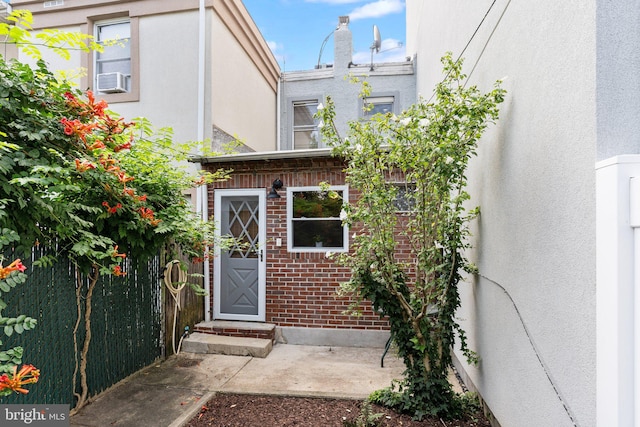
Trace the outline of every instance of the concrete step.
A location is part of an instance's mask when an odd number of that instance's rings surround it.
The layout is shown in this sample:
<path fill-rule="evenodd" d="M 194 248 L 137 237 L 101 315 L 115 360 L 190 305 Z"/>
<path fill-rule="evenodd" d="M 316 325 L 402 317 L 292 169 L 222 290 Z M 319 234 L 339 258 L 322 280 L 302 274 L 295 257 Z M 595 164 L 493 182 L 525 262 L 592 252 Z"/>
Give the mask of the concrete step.
<path fill-rule="evenodd" d="M 195 332 L 185 338 L 182 344 L 182 352 L 195 353 L 232 355 L 264 358 L 268 356 L 272 349 L 274 343 L 269 339 L 244 337 L 237 337 L 208 334 L 199 332 Z"/>
<path fill-rule="evenodd" d="M 269 339 L 275 342 L 275 335 L 276 327 L 274 324 L 266 323 L 239 321 L 214 320 L 210 321 L 200 322 L 194 326 L 194 332 L 239 337 L 247 337 Z"/>

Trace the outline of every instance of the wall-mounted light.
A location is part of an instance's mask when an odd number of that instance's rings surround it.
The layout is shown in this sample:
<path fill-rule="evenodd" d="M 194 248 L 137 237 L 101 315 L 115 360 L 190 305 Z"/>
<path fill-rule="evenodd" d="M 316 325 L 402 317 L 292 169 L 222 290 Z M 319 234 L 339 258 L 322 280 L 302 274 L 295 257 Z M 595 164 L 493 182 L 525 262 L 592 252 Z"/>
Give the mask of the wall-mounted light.
<path fill-rule="evenodd" d="M 267 196 L 267 198 L 272 199 L 281 197 L 277 192 L 277 190 L 282 189 L 283 185 L 282 181 L 278 178 L 277 179 L 273 181 L 270 192 Z"/>

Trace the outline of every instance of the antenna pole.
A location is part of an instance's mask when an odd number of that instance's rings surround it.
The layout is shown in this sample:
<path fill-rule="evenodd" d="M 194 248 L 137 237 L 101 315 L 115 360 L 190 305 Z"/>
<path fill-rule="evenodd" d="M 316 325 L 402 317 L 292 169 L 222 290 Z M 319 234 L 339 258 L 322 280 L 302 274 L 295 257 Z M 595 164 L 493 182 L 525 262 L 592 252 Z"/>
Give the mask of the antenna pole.
<path fill-rule="evenodd" d="M 373 58 L 375 47 L 375 43 L 374 46 L 371 47 L 371 56 L 370 71 L 374 71 L 374 67 Z"/>
<path fill-rule="evenodd" d="M 319 51 L 318 61 L 316 67 L 316 69 L 319 69 L 322 55 L 324 48 L 329 38 L 333 35 L 334 31 L 333 31 L 327 35 L 323 41 L 321 45 L 320 52 Z"/>

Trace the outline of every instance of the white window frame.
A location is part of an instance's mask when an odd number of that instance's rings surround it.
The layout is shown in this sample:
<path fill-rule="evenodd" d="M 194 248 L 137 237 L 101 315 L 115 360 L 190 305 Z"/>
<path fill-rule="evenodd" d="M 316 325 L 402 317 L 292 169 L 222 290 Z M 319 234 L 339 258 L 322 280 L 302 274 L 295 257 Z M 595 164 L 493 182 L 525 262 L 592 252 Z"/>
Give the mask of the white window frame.
<path fill-rule="evenodd" d="M 347 225 L 343 223 L 343 247 L 294 247 L 293 242 L 293 194 L 298 192 L 323 191 L 324 189 L 318 186 L 306 186 L 302 187 L 287 187 L 287 250 L 290 252 L 307 253 L 311 252 L 322 253 L 331 252 L 335 253 L 348 252 L 349 248 L 349 229 Z M 345 185 L 329 186 L 329 191 L 342 191 L 343 205 L 349 201 L 348 186 Z M 339 218 L 321 218 L 324 220 L 331 219 L 329 220 L 343 221 Z"/>
<path fill-rule="evenodd" d="M 318 121 L 314 118 L 314 125 L 296 125 L 295 120 L 295 108 L 298 106 L 314 105 L 317 107 L 320 103 L 319 99 L 311 98 L 308 99 L 294 100 L 291 105 L 292 126 L 291 127 L 291 147 L 293 150 L 302 149 L 314 149 L 314 147 L 306 148 L 296 148 L 296 140 L 295 136 L 297 131 L 312 131 L 317 133 L 317 148 L 321 148 L 321 144 L 320 133 L 318 127 Z"/>
<path fill-rule="evenodd" d="M 110 19 L 97 21 L 93 23 L 94 39 L 97 43 L 103 42 L 99 38 L 99 31 L 100 27 L 105 26 L 125 23 L 129 24 L 129 53 L 130 69 L 128 73 L 122 73 L 126 76 L 127 84 L 126 91 L 123 93 L 131 93 L 133 84 L 132 79 L 134 65 L 133 50 L 133 25 L 129 17 L 121 17 Z M 93 86 L 96 92 L 103 96 L 108 93 L 98 92 L 97 87 L 97 77 L 99 73 L 98 63 L 100 62 L 98 58 L 100 54 L 98 52 L 94 52 L 93 59 Z"/>

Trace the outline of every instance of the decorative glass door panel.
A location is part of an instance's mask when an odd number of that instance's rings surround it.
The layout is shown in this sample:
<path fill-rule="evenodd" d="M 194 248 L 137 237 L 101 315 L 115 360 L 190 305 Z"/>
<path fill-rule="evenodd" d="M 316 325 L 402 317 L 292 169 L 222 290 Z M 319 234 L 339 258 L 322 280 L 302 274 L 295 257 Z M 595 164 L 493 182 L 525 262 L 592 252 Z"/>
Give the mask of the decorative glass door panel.
<path fill-rule="evenodd" d="M 229 236 L 234 238 L 234 242 L 228 249 L 220 251 L 217 264 L 214 300 L 215 304 L 216 317 L 221 319 L 254 320 L 264 320 L 264 256 L 261 244 L 263 240 L 263 211 L 264 191 L 260 194 L 238 194 L 232 190 L 226 190 L 229 194 L 221 194 L 216 197 L 216 213 L 219 226 L 219 231 L 222 236 Z"/>

